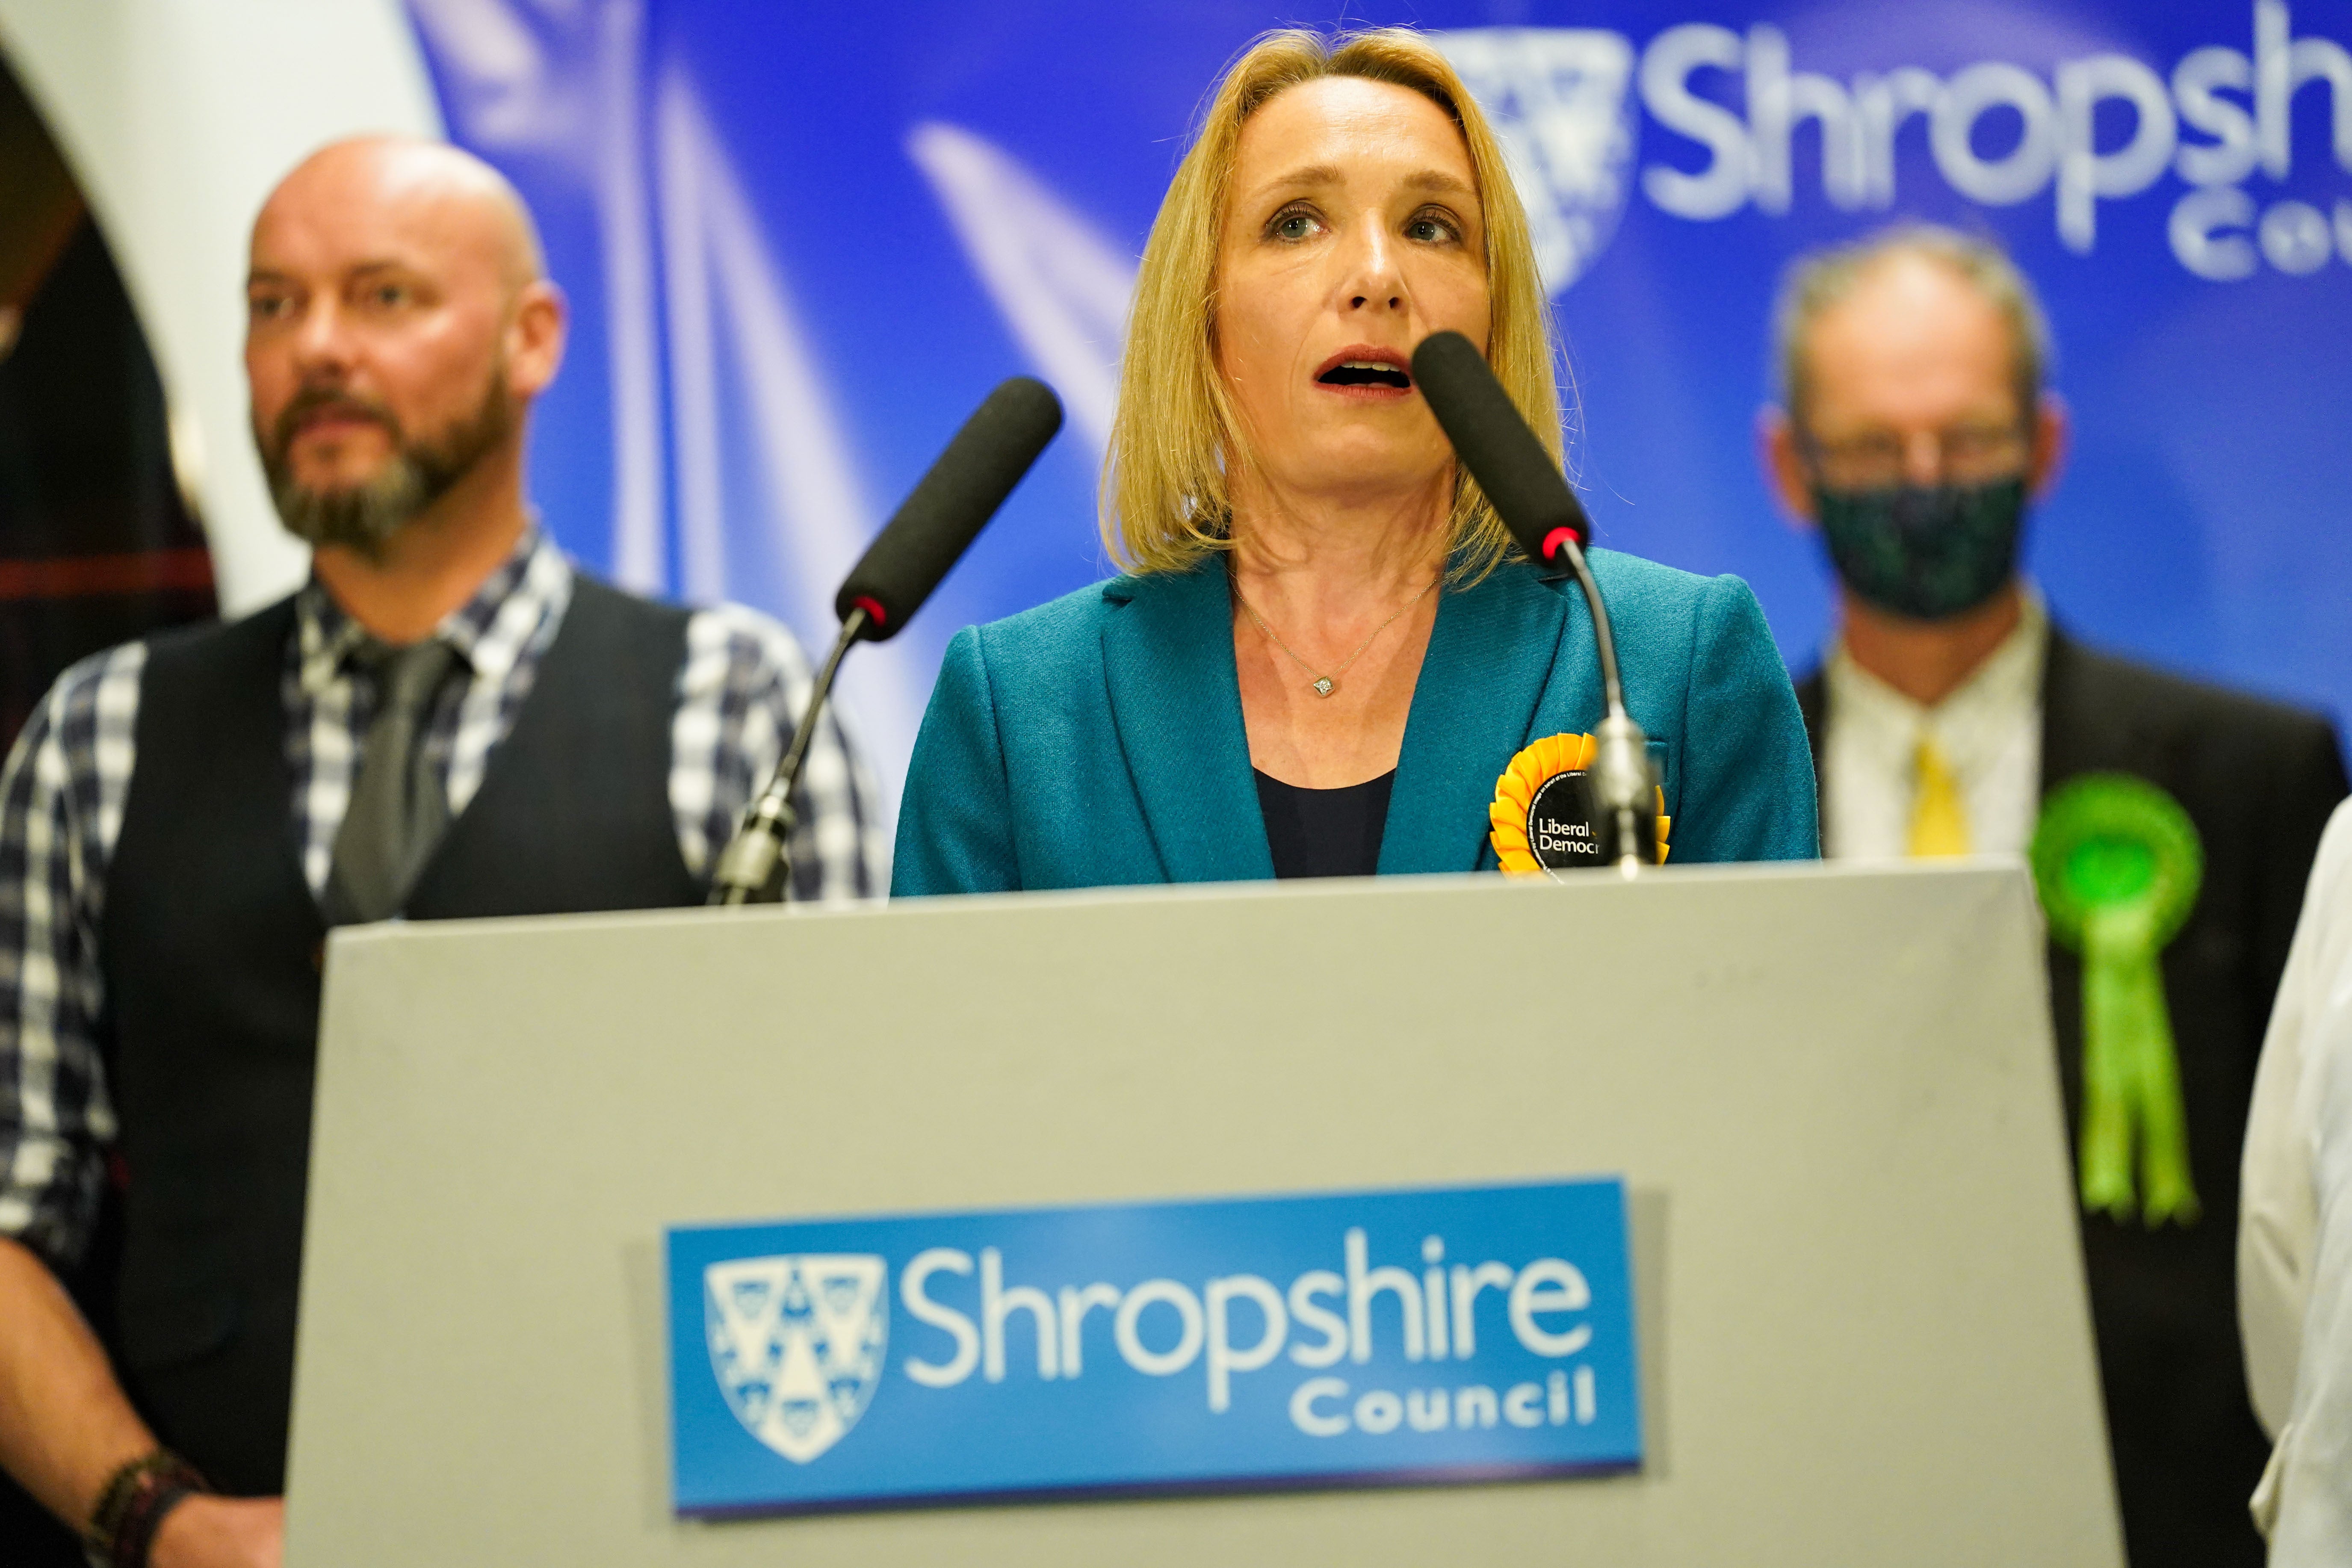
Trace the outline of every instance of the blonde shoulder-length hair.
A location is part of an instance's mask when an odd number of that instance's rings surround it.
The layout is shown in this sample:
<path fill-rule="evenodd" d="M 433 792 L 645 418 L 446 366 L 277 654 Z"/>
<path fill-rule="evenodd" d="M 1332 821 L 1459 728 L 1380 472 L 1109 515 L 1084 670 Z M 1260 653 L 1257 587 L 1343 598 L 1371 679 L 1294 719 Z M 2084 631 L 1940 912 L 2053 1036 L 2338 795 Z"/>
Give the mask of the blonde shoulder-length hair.
<path fill-rule="evenodd" d="M 1489 300 L 1487 361 L 1556 461 L 1562 453 L 1555 337 L 1526 218 L 1498 142 L 1454 69 L 1433 42 L 1407 28 L 1386 28 L 1330 37 L 1297 28 L 1266 33 L 1245 48 L 1221 80 L 1164 199 L 1143 255 L 1129 323 L 1102 484 L 1100 524 L 1106 548 L 1131 573 L 1177 572 L 1233 546 L 1228 463 L 1249 463 L 1251 442 L 1216 363 L 1217 272 L 1233 168 L 1243 126 L 1255 111 L 1290 86 L 1329 78 L 1361 78 L 1417 90 L 1443 109 L 1461 131 L 1479 187 Z M 1480 578 L 1514 550 L 1507 531 L 1469 476 L 1457 468 L 1451 521 L 1455 580 Z"/>

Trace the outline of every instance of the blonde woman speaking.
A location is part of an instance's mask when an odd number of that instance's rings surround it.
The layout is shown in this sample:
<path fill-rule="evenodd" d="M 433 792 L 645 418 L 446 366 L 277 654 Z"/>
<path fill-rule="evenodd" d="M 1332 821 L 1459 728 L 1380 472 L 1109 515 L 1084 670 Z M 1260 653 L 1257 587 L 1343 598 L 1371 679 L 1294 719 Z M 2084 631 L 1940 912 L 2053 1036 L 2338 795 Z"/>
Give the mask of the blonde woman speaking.
<path fill-rule="evenodd" d="M 1412 350 L 1431 331 L 1453 328 L 1475 342 L 1556 457 L 1560 437 L 1554 342 L 1524 216 L 1490 128 L 1439 50 L 1417 34 L 1387 29 L 1336 41 L 1288 31 L 1260 39 L 1225 75 L 1160 211 L 1141 265 L 1104 488 L 1104 531 L 1123 575 L 953 639 L 915 750 L 898 835 L 894 895 L 1295 877 L 1464 871 L 1528 860 L 1509 825 L 1529 785 L 1565 767 L 1603 711 L 1591 625 L 1573 584 L 1549 581 L 1517 555 L 1411 381 Z M 1675 862 L 1810 858 L 1817 853 L 1814 781 L 1791 686 L 1748 588 L 1596 550 L 1591 563 L 1612 613 L 1630 712 L 1651 738 Z"/>

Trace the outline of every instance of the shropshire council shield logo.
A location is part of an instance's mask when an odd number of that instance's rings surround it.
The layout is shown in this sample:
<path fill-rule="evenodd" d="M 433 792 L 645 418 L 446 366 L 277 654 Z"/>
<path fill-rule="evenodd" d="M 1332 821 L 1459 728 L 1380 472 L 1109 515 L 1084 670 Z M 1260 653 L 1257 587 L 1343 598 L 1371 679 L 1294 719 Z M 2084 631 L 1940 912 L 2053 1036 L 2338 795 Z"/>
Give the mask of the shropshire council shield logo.
<path fill-rule="evenodd" d="M 1527 214 L 1546 291 L 1557 295 L 1583 274 L 1612 238 L 1626 203 L 1637 129 L 1629 91 L 1635 57 L 1631 41 L 1617 33 L 1596 29 L 1503 28 L 1449 31 L 1434 37 L 1495 127 Z"/>
<path fill-rule="evenodd" d="M 887 1264 L 880 1255 L 803 1254 L 733 1260 L 709 1266 L 704 1275 L 707 1333 L 714 1373 L 730 1407 L 748 1432 L 772 1449 L 795 1463 L 807 1463 L 828 1450 L 857 1422 L 879 1381 L 887 1331 Z"/>

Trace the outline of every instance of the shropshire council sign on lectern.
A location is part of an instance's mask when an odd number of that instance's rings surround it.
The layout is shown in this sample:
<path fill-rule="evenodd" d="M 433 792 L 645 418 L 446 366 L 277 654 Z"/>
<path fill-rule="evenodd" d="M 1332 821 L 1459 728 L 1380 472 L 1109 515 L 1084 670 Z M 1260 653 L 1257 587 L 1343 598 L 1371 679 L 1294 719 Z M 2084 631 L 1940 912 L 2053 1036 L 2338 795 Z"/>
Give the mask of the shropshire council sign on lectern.
<path fill-rule="evenodd" d="M 322 1037 L 289 1492 L 291 1568 L 559 1564 L 1408 1563 L 1516 1559 L 1638 1564 L 2120 1564 L 2032 898 L 2021 868 L 1989 863 L 1871 872 L 1761 867 L 1530 885 L 1464 878 L 948 900 L 835 912 L 683 913 L 372 928 L 335 939 Z M 1419 1444 L 1440 1480 L 1482 1452 L 1511 1480 L 1424 1486 L 1377 1460 L 1381 1441 Z M 1611 1285 L 1607 1227 L 1570 1218 L 1581 1193 L 1624 1217 L 1631 1267 Z M 1639 1366 L 1631 1401 L 1610 1393 L 1610 1351 Z M 712 1517 L 848 1501 L 867 1512 Z M 1303 1476 L 1385 1486 L 1290 1491 Z"/>

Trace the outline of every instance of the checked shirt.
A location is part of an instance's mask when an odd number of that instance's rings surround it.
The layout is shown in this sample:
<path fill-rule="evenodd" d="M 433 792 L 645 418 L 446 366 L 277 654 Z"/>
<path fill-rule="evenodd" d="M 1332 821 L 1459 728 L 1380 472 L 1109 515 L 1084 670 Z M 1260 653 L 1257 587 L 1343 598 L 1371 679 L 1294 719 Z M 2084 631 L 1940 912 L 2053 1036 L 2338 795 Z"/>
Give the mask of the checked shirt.
<path fill-rule="evenodd" d="M 66 671 L 27 722 L 0 774 L 0 1236 L 18 1239 L 58 1267 L 71 1266 L 87 1247 L 115 1124 L 100 1064 L 100 1036 L 106 1003 L 98 956 L 108 873 L 135 765 L 135 726 L 146 647 L 133 642 L 89 658 Z M 674 711 L 668 793 L 684 863 L 701 877 L 779 756 L 810 689 L 804 654 L 782 626 L 739 606 L 720 606 L 690 616 Z M 453 818 L 465 810 L 526 699 L 572 597 L 573 568 L 535 527 L 499 569 L 436 629 L 462 661 L 438 692 L 423 742 L 428 766 L 444 781 Z M 365 636 L 315 580 L 299 591 L 281 679 L 295 846 L 313 896 L 322 894 L 376 703 L 373 679 L 352 656 Z M 793 851 L 795 897 L 831 900 L 880 896 L 887 886 L 887 847 L 877 820 L 873 782 L 829 710 L 813 742 L 795 800 L 800 815 Z"/>

